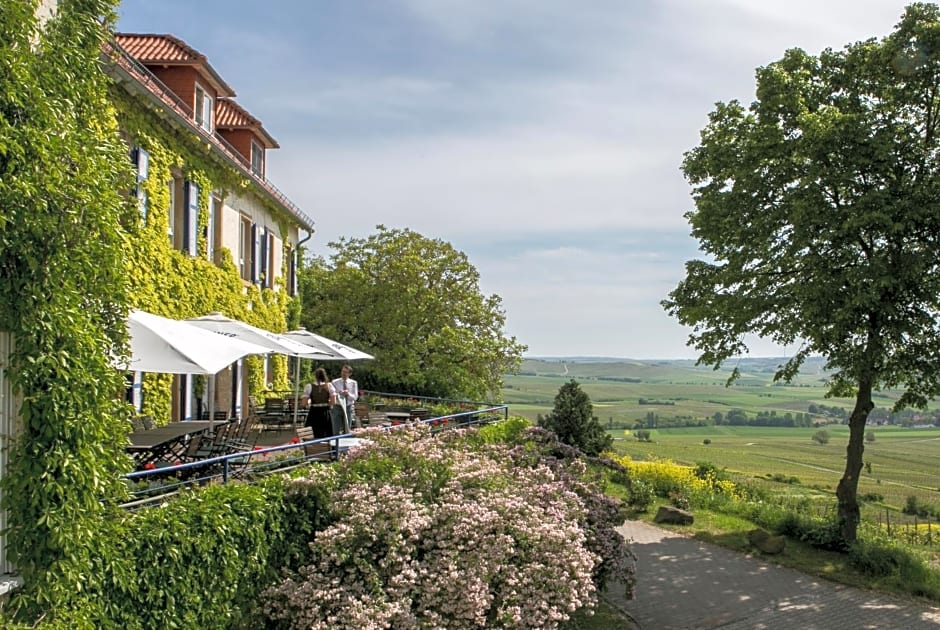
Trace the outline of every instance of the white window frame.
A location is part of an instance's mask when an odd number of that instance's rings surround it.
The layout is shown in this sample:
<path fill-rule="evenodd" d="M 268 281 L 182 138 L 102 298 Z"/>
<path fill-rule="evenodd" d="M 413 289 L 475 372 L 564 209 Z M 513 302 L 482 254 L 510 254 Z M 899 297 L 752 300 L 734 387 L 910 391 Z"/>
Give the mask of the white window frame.
<path fill-rule="evenodd" d="M 214 194 L 210 194 L 208 200 L 208 212 L 206 230 L 206 251 L 207 259 L 211 262 L 215 262 L 216 226 L 217 219 L 216 215 L 222 206 L 221 198 Z"/>
<path fill-rule="evenodd" d="M 250 217 L 242 214 L 239 218 L 239 268 L 241 279 L 250 281 L 252 276 L 253 262 L 251 259 L 251 254 L 253 241 L 252 236 L 252 222 Z"/>
<path fill-rule="evenodd" d="M 274 269 L 274 262 L 275 260 L 274 249 L 276 245 L 276 240 L 273 231 L 267 229 L 266 236 L 268 242 L 266 254 L 267 254 L 267 259 L 264 263 L 266 269 L 265 282 L 265 286 L 272 289 L 275 289 L 275 279 L 277 276 L 277 270 Z"/>
<path fill-rule="evenodd" d="M 195 86 L 194 103 L 194 120 L 201 128 L 211 133 L 213 129 L 214 100 L 210 93 L 197 82 Z"/>
<path fill-rule="evenodd" d="M 250 145 L 250 166 L 252 172 L 262 178 L 264 177 L 264 157 L 265 159 L 264 149 L 262 145 L 254 139 L 252 139 Z"/>
<path fill-rule="evenodd" d="M 176 248 L 175 234 L 176 222 L 177 200 L 176 188 L 177 184 L 176 179 L 172 178 L 168 183 L 169 193 L 168 220 L 168 227 L 167 232 L 171 247 Z"/>

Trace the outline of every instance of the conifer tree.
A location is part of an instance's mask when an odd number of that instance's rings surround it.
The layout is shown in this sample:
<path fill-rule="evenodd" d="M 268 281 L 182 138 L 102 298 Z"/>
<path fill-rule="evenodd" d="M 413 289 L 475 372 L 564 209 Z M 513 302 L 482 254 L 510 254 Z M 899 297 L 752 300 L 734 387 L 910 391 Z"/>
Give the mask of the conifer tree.
<path fill-rule="evenodd" d="M 611 446 L 612 438 L 602 427 L 598 418 L 593 412 L 593 406 L 589 397 L 573 379 L 561 387 L 554 400 L 554 406 L 551 414 L 540 418 L 540 425 L 554 432 L 562 442 L 578 448 L 588 455 L 596 456 Z"/>

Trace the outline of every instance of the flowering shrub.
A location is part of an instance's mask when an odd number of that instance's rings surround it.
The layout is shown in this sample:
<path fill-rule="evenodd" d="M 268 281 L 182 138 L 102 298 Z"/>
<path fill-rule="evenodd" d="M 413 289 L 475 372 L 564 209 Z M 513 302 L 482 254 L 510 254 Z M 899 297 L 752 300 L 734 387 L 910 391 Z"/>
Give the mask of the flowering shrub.
<path fill-rule="evenodd" d="M 427 427 L 370 433 L 373 445 L 358 450 L 331 467 L 315 467 L 293 483 L 328 488 L 329 524 L 313 536 L 308 564 L 263 594 L 268 627 L 279 628 L 555 628 L 578 608 L 593 609 L 597 593 L 591 575 L 602 559 L 587 547 L 587 513 L 583 500 L 555 470 L 543 464 L 517 467 L 504 448 L 484 445 L 470 449 L 461 431 L 451 432 L 430 440 Z"/>
<path fill-rule="evenodd" d="M 694 467 L 681 465 L 669 460 L 634 461 L 627 455 L 617 461 L 628 470 L 631 481 L 640 480 L 652 486 L 659 497 L 677 498 L 686 506 L 711 506 L 721 502 L 738 501 L 742 499 L 741 493 L 732 480 L 721 479 L 718 470 L 701 465 Z"/>
<path fill-rule="evenodd" d="M 517 466 L 532 465 L 547 465 L 580 496 L 587 509 L 584 527 L 587 533 L 586 547 L 603 558 L 595 567 L 593 574 L 595 586 L 600 589 L 605 589 L 610 581 L 617 581 L 624 589 L 624 595 L 632 597 L 635 580 L 635 557 L 629 549 L 623 537 L 616 528 L 623 524 L 625 517 L 622 502 L 603 493 L 609 473 L 623 477 L 627 472 L 622 465 L 609 458 L 587 456 L 577 448 L 561 442 L 556 433 L 540 427 L 532 427 L 521 433 L 510 418 L 508 429 L 505 434 L 508 441 L 516 445 L 509 453 Z"/>

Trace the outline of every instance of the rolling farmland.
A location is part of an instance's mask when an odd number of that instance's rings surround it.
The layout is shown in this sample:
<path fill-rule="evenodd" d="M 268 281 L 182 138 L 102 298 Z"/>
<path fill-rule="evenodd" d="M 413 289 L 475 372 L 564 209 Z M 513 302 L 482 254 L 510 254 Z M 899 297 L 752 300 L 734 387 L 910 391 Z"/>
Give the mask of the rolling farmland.
<path fill-rule="evenodd" d="M 775 361 L 741 362 L 742 379 L 731 388 L 724 387 L 729 371 L 715 372 L 708 368 L 696 367 L 689 361 L 647 362 L 558 361 L 526 360 L 520 374 L 507 377 L 503 395 L 512 413 L 532 418 L 551 411 L 554 397 L 561 385 L 573 377 L 591 398 L 595 413 L 615 438 L 615 451 L 637 459 L 665 458 L 688 465 L 707 461 L 742 478 L 759 479 L 789 493 L 832 498 L 843 469 L 849 427 L 839 423 L 823 426 L 832 436 L 828 444 L 818 444 L 810 438 L 819 428 L 785 428 L 724 425 L 650 430 L 652 442 L 640 442 L 633 437 L 633 425 L 653 412 L 662 417 L 710 418 L 714 413 L 743 408 L 751 417 L 759 412 L 805 413 L 811 404 L 851 409 L 853 399 L 826 399 L 821 366 L 811 366 L 812 375 L 801 375 L 790 387 L 772 384 Z M 871 464 L 871 472 L 863 471 L 859 485 L 859 496 L 873 492 L 885 498 L 865 509 L 900 509 L 911 494 L 940 509 L 940 429 L 871 426 L 876 441 L 865 445 L 864 462 Z M 891 407 L 898 394 L 884 391 L 875 398 L 877 407 Z M 797 479 L 798 483 L 771 483 L 766 477 L 774 475 Z"/>

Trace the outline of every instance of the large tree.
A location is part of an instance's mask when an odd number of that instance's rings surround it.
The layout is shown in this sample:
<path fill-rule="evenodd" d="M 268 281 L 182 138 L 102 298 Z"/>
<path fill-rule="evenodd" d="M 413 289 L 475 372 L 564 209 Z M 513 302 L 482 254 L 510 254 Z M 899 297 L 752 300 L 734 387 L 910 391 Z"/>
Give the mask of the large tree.
<path fill-rule="evenodd" d="M 812 56 L 798 49 L 787 51 L 781 60 L 757 70 L 756 100 L 747 108 L 735 101 L 717 104 L 697 146 L 684 157 L 683 172 L 694 188 L 695 209 L 686 214 L 706 259 L 687 262 L 685 277 L 662 305 L 691 329 L 690 344 L 700 351 L 699 362 L 716 366 L 748 350 L 743 336 L 749 332 L 785 345 L 800 343 L 799 349 L 779 370 L 775 378 L 789 381 L 809 354 L 824 355 L 833 374 L 828 386 L 830 396 L 855 396 L 844 473 L 836 489 L 843 540 L 855 541 L 860 514 L 856 496 L 862 462 L 865 423 L 873 406 L 872 393 L 881 388 L 902 388 L 903 394 L 895 407 L 923 406 L 940 392 L 940 138 L 940 17 L 936 4 L 915 4 L 908 7 L 893 33 L 881 40 L 872 39 Z"/>
<path fill-rule="evenodd" d="M 497 399 L 502 383 L 502 375 L 518 368 L 525 346 L 503 333 L 505 318 L 499 295 L 484 296 L 479 289 L 479 273 L 464 254 L 442 240 L 427 238 L 410 230 L 389 229 L 380 225 L 369 238 L 344 238 L 329 244 L 334 251 L 329 260 L 318 258 L 300 274 L 303 308 L 301 320 L 306 328 L 373 353 L 376 359 L 356 367 L 356 376 L 364 388 L 422 395 Z"/>

